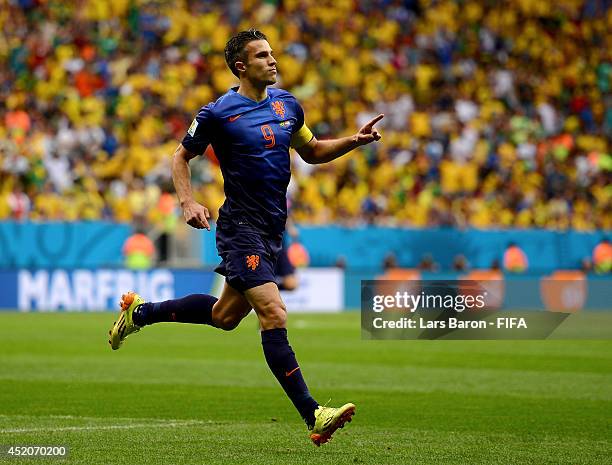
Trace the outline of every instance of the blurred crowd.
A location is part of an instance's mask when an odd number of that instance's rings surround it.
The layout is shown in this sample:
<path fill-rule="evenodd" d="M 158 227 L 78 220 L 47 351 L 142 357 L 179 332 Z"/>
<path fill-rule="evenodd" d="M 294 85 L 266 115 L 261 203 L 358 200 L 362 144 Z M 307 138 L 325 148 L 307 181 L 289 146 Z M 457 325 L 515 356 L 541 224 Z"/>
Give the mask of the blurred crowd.
<path fill-rule="evenodd" d="M 279 85 L 295 94 L 305 109 L 306 121 L 319 139 L 350 134 L 379 111 L 387 115 L 379 125 L 384 139 L 328 165 L 305 165 L 294 153 L 294 178 L 288 190 L 295 222 L 492 228 L 527 227 L 587 230 L 612 228 L 612 9 L 608 0 L 445 0 L 346 0 L 184 1 L 107 0 L 3 0 L 0 15 L 0 219 L 143 220 L 170 229 L 178 216 L 170 175 L 171 156 L 199 107 L 225 93 L 237 81 L 224 64 L 223 47 L 234 31 L 256 26 L 267 35 L 279 62 Z M 223 199 L 222 180 L 211 156 L 192 164 L 196 197 L 215 214 Z"/>

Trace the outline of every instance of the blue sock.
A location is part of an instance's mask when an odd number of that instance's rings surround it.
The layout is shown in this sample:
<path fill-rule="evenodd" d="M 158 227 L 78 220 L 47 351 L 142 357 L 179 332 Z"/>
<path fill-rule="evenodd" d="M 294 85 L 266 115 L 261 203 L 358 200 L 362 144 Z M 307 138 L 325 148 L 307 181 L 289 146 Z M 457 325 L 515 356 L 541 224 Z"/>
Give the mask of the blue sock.
<path fill-rule="evenodd" d="M 266 330 L 261 332 L 263 350 L 267 362 L 271 370 L 294 405 L 308 426 L 312 427 L 315 421 L 314 412 L 319 405 L 312 397 L 309 392 L 299 367 L 294 353 L 287 339 L 287 330 L 284 328 Z"/>
<path fill-rule="evenodd" d="M 153 303 L 146 303 L 139 306 L 133 313 L 133 321 L 138 326 L 144 326 L 159 322 L 178 322 L 185 323 L 202 324 L 214 326 L 212 323 L 212 310 L 213 306 L 218 299 L 216 297 L 204 294 L 193 294 L 182 298 Z"/>

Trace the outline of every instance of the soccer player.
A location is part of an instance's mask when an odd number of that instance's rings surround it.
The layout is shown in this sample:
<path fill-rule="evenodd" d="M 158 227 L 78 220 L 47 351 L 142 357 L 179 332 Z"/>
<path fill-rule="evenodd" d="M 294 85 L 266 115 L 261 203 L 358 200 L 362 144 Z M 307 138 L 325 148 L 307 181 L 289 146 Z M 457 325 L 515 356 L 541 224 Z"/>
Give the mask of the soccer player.
<path fill-rule="evenodd" d="M 292 291 L 297 289 L 299 283 L 296 274 L 295 266 L 292 263 L 289 257 L 289 236 L 295 239 L 297 236 L 297 230 L 291 221 L 288 219 L 286 223 L 286 230 L 283 236 L 281 244 L 281 250 L 277 259 L 274 272 L 279 290 Z"/>
<path fill-rule="evenodd" d="M 268 87 L 276 82 L 276 60 L 265 35 L 259 31 L 253 29 L 236 34 L 228 42 L 224 51 L 227 64 L 240 83 L 214 102 L 201 108 L 174 154 L 172 168 L 173 181 L 187 223 L 195 228 L 210 230 L 208 209 L 192 198 L 189 161 L 203 152 L 211 143 L 219 160 L 223 176 L 226 199 L 219 212 L 216 235 L 217 248 L 222 261 L 215 271 L 225 276 L 226 280 L 220 299 L 201 293 L 158 303 L 146 303 L 142 297 L 132 292 L 124 294 L 120 303 L 121 311 L 109 334 L 112 349 L 118 349 L 126 337 L 145 326 L 159 322 L 175 322 L 203 324 L 231 331 L 254 309 L 260 322 L 263 351 L 270 369 L 306 423 L 311 440 L 318 446 L 329 441 L 333 433 L 350 421 L 355 411 L 355 404 L 348 403 L 338 408 L 320 406 L 310 394 L 287 336 L 287 312 L 275 281 L 274 268 L 280 251 L 287 213 L 286 191 L 290 178 L 289 150 L 292 146 L 306 162 L 314 164 L 329 162 L 360 146 L 379 140 L 381 136 L 374 126 L 384 115 L 378 115 L 352 136 L 331 140 L 317 140 L 304 122 L 304 112 L 294 96 L 283 90 Z"/>
<path fill-rule="evenodd" d="M 284 234 L 281 243 L 281 251 L 279 252 L 274 272 L 275 276 L 275 281 L 279 289 L 279 290 L 292 291 L 298 288 L 298 279 L 296 275 L 295 267 L 291 262 L 289 258 L 287 239 Z"/>

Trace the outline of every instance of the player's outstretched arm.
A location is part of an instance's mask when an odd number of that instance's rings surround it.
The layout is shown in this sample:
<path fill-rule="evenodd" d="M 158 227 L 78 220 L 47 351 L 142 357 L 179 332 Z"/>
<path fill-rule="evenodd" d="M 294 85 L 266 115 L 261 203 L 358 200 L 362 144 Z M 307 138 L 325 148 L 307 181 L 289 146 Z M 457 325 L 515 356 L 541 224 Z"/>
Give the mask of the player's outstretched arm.
<path fill-rule="evenodd" d="M 354 135 L 342 138 L 329 140 L 318 140 L 314 137 L 308 143 L 301 147 L 296 149 L 303 160 L 311 164 L 319 164 L 331 161 L 343 155 L 356 148 L 381 139 L 381 135 L 374 126 L 379 121 L 384 117 L 384 114 L 380 114 L 367 123 Z"/>
<path fill-rule="evenodd" d="M 211 230 L 207 219 L 210 217 L 208 209 L 195 201 L 192 195 L 191 179 L 191 174 L 189 166 L 189 161 L 196 156 L 187 150 L 180 143 L 174 153 L 172 165 L 172 175 L 173 181 L 186 222 L 191 226 L 198 229 L 204 229 Z"/>

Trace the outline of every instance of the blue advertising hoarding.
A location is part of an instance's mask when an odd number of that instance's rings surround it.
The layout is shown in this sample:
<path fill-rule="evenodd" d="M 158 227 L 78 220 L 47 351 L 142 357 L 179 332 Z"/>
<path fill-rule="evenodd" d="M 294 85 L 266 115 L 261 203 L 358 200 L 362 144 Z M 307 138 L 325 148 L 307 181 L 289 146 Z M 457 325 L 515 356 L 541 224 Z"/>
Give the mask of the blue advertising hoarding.
<path fill-rule="evenodd" d="M 157 269 L 146 271 L 134 271 L 122 269 L 101 269 L 97 270 L 81 269 L 68 270 L 64 269 L 43 269 L 31 270 L 24 269 L 13 271 L 0 271 L 0 309 L 18 309 L 22 311 L 93 311 L 116 310 L 121 294 L 131 289 L 154 301 L 161 301 L 193 293 L 208 293 L 212 291 L 215 273 L 209 271 Z"/>
<path fill-rule="evenodd" d="M 132 232 L 132 228 L 127 224 L 103 221 L 79 222 L 48 222 L 48 223 L 4 221 L 0 223 L 0 268 L 8 269 L 27 268 L 85 268 L 122 266 L 122 246 Z"/>

